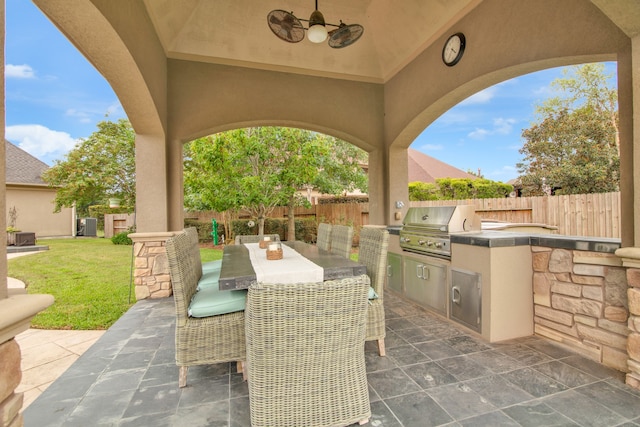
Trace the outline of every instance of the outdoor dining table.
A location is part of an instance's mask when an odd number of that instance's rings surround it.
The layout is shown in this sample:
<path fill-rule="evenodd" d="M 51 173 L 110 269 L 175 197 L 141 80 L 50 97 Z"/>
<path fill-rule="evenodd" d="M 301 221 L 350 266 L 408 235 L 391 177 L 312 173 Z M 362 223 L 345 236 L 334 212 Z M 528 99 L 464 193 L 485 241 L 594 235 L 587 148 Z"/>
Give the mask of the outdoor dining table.
<path fill-rule="evenodd" d="M 290 273 L 295 280 L 300 270 L 292 271 L 287 270 L 292 264 L 286 262 L 297 257 L 300 261 L 299 268 L 306 268 L 302 265 L 315 265 L 314 270 L 321 269 L 319 273 L 323 281 L 339 279 L 366 274 L 366 266 L 343 257 L 318 248 L 314 245 L 299 241 L 281 242 L 283 249 L 289 248 L 296 252 L 285 251 L 285 260 L 274 260 L 268 261 L 268 265 L 272 265 L 275 269 L 281 269 L 280 273 L 285 275 Z M 254 247 L 259 244 L 242 244 L 238 245 L 228 245 L 224 247 L 219 282 L 219 290 L 231 290 L 248 289 L 250 285 L 256 283 L 259 279 L 253 264 L 251 259 L 250 248 L 256 252 Z M 299 258 L 297 254 L 301 255 L 304 259 Z M 311 262 L 305 264 L 305 260 Z"/>

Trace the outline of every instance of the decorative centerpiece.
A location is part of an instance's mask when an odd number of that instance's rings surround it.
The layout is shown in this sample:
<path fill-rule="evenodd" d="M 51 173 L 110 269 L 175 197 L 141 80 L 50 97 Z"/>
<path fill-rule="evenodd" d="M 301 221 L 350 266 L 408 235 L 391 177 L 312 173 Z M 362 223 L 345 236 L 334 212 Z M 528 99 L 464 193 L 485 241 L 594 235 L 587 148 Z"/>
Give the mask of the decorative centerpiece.
<path fill-rule="evenodd" d="M 267 260 L 278 260 L 283 258 L 283 252 L 281 246 L 281 244 L 277 242 L 272 242 L 268 244 L 266 252 L 266 256 Z"/>
<path fill-rule="evenodd" d="M 260 239 L 259 243 L 259 247 L 262 249 L 266 249 L 271 242 L 271 237 L 269 236 L 264 236 Z"/>

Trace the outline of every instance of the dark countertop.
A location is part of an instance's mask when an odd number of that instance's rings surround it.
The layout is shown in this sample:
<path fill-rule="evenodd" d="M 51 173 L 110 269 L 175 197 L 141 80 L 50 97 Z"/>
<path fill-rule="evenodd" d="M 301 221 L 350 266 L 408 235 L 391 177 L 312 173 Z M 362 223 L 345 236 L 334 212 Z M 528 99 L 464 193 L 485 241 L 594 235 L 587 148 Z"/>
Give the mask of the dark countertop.
<path fill-rule="evenodd" d="M 530 245 L 530 235 L 519 233 L 496 231 L 482 231 L 480 232 L 471 232 L 456 234 L 452 234 L 450 237 L 452 244 L 456 243 L 476 246 L 489 247 L 500 247 L 519 246 Z"/>
<path fill-rule="evenodd" d="M 620 239 L 602 238 L 548 234 L 537 234 L 516 233 L 501 231 L 485 231 L 480 232 L 459 234 L 451 235 L 451 243 L 455 243 L 488 247 L 497 247 L 520 246 L 525 245 L 588 251 L 596 252 L 613 253 L 621 246 Z"/>
<path fill-rule="evenodd" d="M 609 253 L 613 253 L 622 246 L 620 239 L 573 236 L 560 235 L 554 234 L 532 234 L 516 232 L 483 230 L 485 231 L 470 232 L 460 233 L 451 235 L 451 243 L 461 244 L 492 248 L 497 247 L 523 246 L 525 245 L 597 252 Z M 402 226 L 392 226 L 388 228 L 390 234 L 398 235 Z"/>

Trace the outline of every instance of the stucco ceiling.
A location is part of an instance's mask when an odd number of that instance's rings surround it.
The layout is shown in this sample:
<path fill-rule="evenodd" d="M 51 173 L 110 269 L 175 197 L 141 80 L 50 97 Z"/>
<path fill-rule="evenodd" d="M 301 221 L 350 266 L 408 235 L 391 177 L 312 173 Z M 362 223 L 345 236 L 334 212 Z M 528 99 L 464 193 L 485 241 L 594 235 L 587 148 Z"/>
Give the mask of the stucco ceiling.
<path fill-rule="evenodd" d="M 272 33 L 267 24 L 267 14 L 274 9 L 289 11 L 299 18 L 307 20 L 316 6 L 313 0 L 143 0 L 167 57 L 291 72 L 372 82 L 385 82 L 427 46 L 447 32 L 456 30 L 450 26 L 475 7 L 481 0 L 405 0 L 398 2 L 383 0 L 318 0 L 318 9 L 322 12 L 327 23 L 338 24 L 342 21 L 348 24 L 358 23 L 364 27 L 364 34 L 355 44 L 341 49 L 330 48 L 327 43 L 313 44 L 306 39 L 294 44 L 282 41 Z"/>

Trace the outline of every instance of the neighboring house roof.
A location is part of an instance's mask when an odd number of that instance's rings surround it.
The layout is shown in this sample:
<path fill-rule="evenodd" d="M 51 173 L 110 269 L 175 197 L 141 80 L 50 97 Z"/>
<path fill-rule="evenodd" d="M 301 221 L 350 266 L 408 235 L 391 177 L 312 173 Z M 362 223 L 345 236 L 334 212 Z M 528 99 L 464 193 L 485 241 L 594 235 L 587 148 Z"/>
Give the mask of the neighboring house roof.
<path fill-rule="evenodd" d="M 50 167 L 43 162 L 6 140 L 6 184 L 23 184 L 46 185 L 41 176 L 44 171 Z"/>
<path fill-rule="evenodd" d="M 408 182 L 418 182 L 435 183 L 435 179 L 444 178 L 463 178 L 476 179 L 477 177 L 452 166 L 414 149 L 408 148 Z"/>

